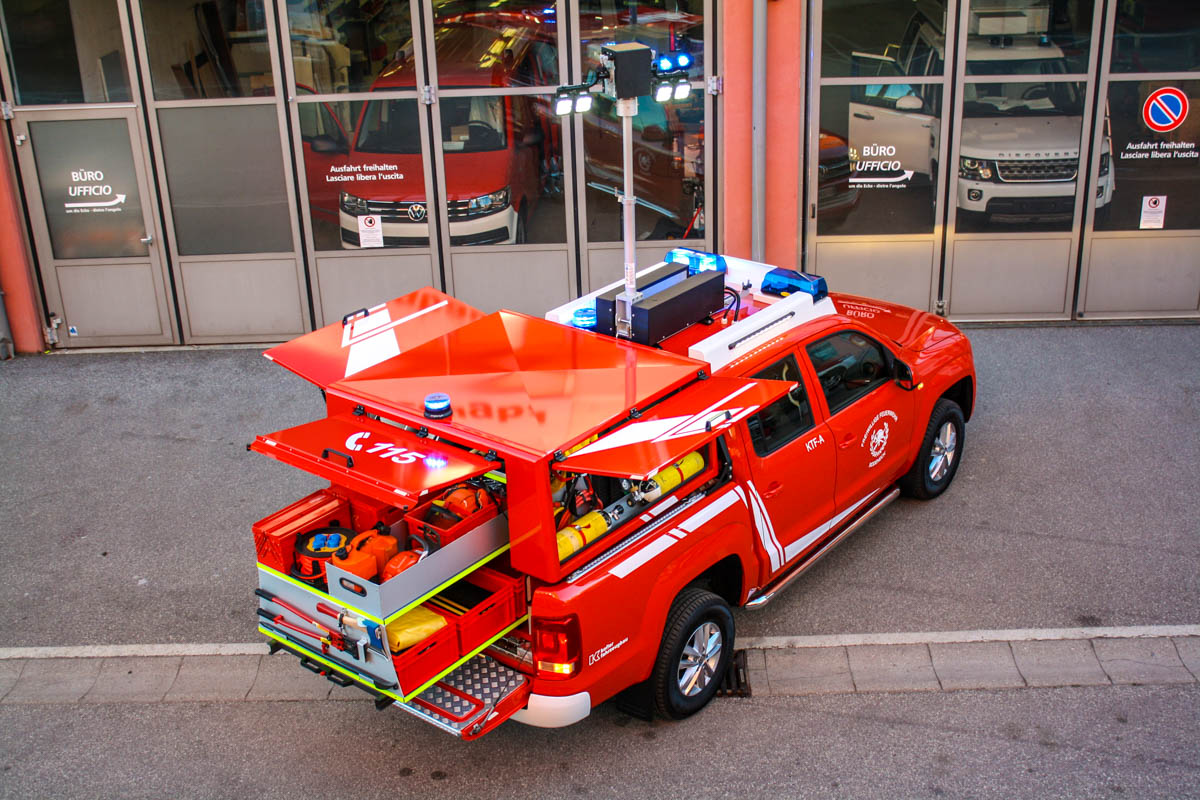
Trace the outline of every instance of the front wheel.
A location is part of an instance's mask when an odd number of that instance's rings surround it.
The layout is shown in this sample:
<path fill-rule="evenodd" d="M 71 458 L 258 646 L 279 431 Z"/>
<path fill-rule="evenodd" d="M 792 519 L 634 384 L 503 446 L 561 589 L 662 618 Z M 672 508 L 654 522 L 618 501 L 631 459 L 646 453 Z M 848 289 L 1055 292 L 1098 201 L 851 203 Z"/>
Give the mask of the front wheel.
<path fill-rule="evenodd" d="M 943 398 L 935 404 L 916 460 L 910 470 L 900 481 L 900 488 L 906 495 L 921 499 L 931 499 L 941 494 L 951 484 L 961 459 L 965 429 L 965 422 L 961 408 L 954 401 Z"/>
<path fill-rule="evenodd" d="M 662 643 L 652 676 L 655 707 L 659 714 L 670 719 L 681 719 L 696 713 L 714 697 L 730 665 L 734 636 L 734 622 L 729 606 L 722 598 L 703 589 L 691 586 L 682 591 L 672 605 Z"/>

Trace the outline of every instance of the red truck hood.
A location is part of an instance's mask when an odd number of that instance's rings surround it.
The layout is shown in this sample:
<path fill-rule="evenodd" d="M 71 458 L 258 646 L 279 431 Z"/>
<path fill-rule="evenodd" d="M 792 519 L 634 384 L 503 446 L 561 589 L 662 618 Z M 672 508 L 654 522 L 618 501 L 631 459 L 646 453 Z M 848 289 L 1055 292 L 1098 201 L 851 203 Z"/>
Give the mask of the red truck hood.
<path fill-rule="evenodd" d="M 927 349 L 959 334 L 957 328 L 940 316 L 905 306 L 870 298 L 831 292 L 830 296 L 840 314 L 856 321 L 903 348 L 918 351 Z"/>

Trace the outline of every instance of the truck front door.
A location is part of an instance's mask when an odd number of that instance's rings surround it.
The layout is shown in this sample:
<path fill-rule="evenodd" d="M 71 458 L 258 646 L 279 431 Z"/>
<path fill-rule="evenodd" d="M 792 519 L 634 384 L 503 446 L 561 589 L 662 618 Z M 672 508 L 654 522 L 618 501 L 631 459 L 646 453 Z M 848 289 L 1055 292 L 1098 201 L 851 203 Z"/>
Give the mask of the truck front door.
<path fill-rule="evenodd" d="M 819 381 L 829 414 L 829 426 L 837 444 L 836 461 L 837 480 L 834 495 L 836 510 L 843 512 L 860 503 L 875 490 L 896 480 L 905 464 L 913 428 L 913 397 L 892 379 L 891 356 L 881 344 L 857 330 L 847 329 L 821 337 L 807 344 L 805 349 Z"/>
<path fill-rule="evenodd" d="M 753 450 L 748 457 L 753 478 L 749 483 L 749 501 L 762 543 L 769 556 L 772 574 L 813 546 L 827 529 L 826 523 L 833 514 L 835 459 L 832 433 L 824 422 L 817 422 L 796 354 L 789 353 L 766 368 L 754 373 L 753 378 L 795 381 L 798 387 L 745 420 Z"/>

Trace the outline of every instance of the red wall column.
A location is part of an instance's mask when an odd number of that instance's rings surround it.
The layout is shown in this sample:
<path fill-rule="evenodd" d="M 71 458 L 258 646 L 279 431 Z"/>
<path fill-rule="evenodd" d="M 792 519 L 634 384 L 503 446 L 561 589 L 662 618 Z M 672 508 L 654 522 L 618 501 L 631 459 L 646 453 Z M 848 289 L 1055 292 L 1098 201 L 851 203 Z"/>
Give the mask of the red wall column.
<path fill-rule="evenodd" d="M 803 0 L 773 0 L 767 4 L 766 151 L 765 222 L 765 260 L 775 266 L 794 267 L 798 266 L 799 200 L 802 172 L 800 156 L 803 128 L 805 41 Z M 717 192 L 721 213 L 720 248 L 724 253 L 743 258 L 751 257 L 751 169 L 752 53 L 753 19 L 750 2 L 720 2 L 720 73 L 723 77 L 720 148 L 724 166 Z"/>
<path fill-rule="evenodd" d="M 42 321 L 38 310 L 39 302 L 33 275 L 33 262 L 27 241 L 22 207 L 17 195 L 17 184 L 8 148 L 1 148 L 4 154 L 0 161 L 0 288 L 4 293 L 4 301 L 16 350 L 22 353 L 35 353 L 45 350 Z"/>

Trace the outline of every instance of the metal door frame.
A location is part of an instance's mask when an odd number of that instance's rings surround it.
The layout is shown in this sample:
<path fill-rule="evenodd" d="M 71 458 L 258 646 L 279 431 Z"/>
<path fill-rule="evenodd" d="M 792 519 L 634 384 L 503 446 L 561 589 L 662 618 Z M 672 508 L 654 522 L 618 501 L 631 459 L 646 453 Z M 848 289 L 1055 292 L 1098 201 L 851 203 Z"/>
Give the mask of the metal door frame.
<path fill-rule="evenodd" d="M 147 233 L 154 240 L 148 243 L 148 256 L 104 259 L 104 263 L 129 264 L 149 260 L 162 335 L 152 337 L 123 336 L 81 337 L 79 346 L 166 345 L 181 343 L 177 321 L 177 304 L 168 253 L 165 249 L 158 210 L 162 205 L 154 181 L 143 107 L 138 98 L 144 98 L 131 35 L 131 25 L 125 0 L 111 0 L 117 12 L 126 74 L 128 78 L 131 102 L 121 103 L 20 104 L 9 62 L 8 31 L 5 25 L 3 47 L 5 57 L 0 59 L 0 84 L 12 105 L 10 131 L 17 146 L 9 149 L 25 190 L 19 200 L 23 204 L 32 237 L 30 244 L 35 276 L 49 313 L 67 322 L 56 273 L 57 265 L 85 266 L 97 263 L 98 259 L 56 259 L 51 244 L 39 179 L 30 149 L 20 150 L 17 127 L 32 121 L 46 121 L 121 118 L 126 120 L 130 134 L 131 157 L 137 177 Z M 64 329 L 58 336 L 57 346 L 64 347 L 72 344 Z M 55 334 L 55 319 L 44 320 L 53 340 Z"/>

